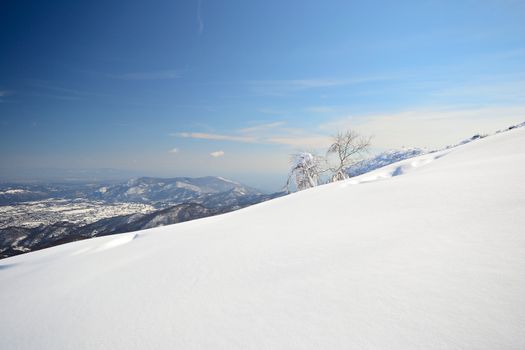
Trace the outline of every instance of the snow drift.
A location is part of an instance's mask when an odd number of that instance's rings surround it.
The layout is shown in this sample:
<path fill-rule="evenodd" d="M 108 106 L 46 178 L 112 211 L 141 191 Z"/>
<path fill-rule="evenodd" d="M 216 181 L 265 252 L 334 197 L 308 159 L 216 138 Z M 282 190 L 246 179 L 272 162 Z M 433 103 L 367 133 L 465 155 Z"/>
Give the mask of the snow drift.
<path fill-rule="evenodd" d="M 449 150 L 408 159 L 349 180 L 311 189 L 224 215 L 154 229 L 76 242 L 0 261 L 0 349 L 396 349 L 525 349 L 525 140 L 525 129 L 514 129 Z"/>

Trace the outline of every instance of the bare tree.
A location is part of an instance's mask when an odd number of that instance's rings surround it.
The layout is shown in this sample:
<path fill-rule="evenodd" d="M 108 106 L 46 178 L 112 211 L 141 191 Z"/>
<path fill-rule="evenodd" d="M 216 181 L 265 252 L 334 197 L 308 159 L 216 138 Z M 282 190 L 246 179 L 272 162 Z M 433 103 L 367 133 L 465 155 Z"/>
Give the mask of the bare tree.
<path fill-rule="evenodd" d="M 298 191 L 317 186 L 319 181 L 319 176 L 322 171 L 320 166 L 321 158 L 305 151 L 292 156 L 291 161 L 291 168 L 286 185 L 286 189 L 289 191 L 291 182 L 294 181 Z"/>
<path fill-rule="evenodd" d="M 350 130 L 346 131 L 337 133 L 333 138 L 333 143 L 329 148 L 327 152 L 327 156 L 331 155 L 335 155 L 336 161 L 335 159 L 336 164 L 328 169 L 333 173 L 331 180 L 332 182 L 342 180 L 348 178 L 345 169 L 363 159 L 363 155 L 368 149 L 371 142 L 371 138 L 366 138 L 361 136 L 354 131 Z"/>
<path fill-rule="evenodd" d="M 328 149 L 326 157 L 320 157 L 308 152 L 302 152 L 292 155 L 291 162 L 291 166 L 285 189 L 289 192 L 291 183 L 294 182 L 298 191 L 317 186 L 322 181 L 321 177 L 323 173 L 328 172 L 332 174 L 328 181 L 331 182 L 347 179 L 346 169 L 362 160 L 370 145 L 371 138 L 365 138 L 351 130 L 343 132 L 340 132 L 333 137 L 333 142 Z"/>

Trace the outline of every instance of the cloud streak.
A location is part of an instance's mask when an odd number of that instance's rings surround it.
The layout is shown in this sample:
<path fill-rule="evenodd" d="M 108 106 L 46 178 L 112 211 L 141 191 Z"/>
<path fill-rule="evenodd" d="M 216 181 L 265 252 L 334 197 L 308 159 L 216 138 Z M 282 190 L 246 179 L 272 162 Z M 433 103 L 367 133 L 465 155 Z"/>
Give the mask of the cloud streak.
<path fill-rule="evenodd" d="M 111 77 L 115 79 L 126 80 L 169 80 L 176 79 L 180 78 L 181 74 L 181 70 L 163 70 L 159 71 L 141 72 L 136 72 L 126 73 L 118 75 L 111 75 Z"/>
<path fill-rule="evenodd" d="M 239 129 L 239 132 L 244 133 L 253 133 L 265 131 L 279 127 L 285 124 L 283 123 L 285 122 L 271 122 L 273 123 L 269 123 L 261 124 L 250 127 Z"/>
<path fill-rule="evenodd" d="M 202 0 L 198 0 L 197 11 L 197 18 L 198 30 L 199 34 L 202 34 L 204 30 L 204 23 L 202 15 Z"/>
<path fill-rule="evenodd" d="M 264 140 L 266 144 L 267 143 L 272 144 L 283 145 L 295 148 L 313 148 L 315 149 L 324 148 L 330 145 L 331 137 L 327 135 L 309 134 L 301 136 L 280 136 L 270 137 Z"/>
<path fill-rule="evenodd" d="M 5 98 L 11 95 L 11 92 L 7 90 L 0 90 L 0 103 L 4 103 L 5 102 Z"/>
<path fill-rule="evenodd" d="M 365 136 L 373 136 L 373 146 L 378 149 L 409 147 L 418 147 L 437 148 L 456 143 L 468 137 L 478 133 L 491 133 L 504 127 L 525 121 L 525 106 L 494 106 L 474 108 L 451 106 L 447 108 L 441 107 L 431 107 L 412 109 L 390 113 L 348 115 L 322 123 L 309 130 L 300 128 L 286 128 L 284 122 L 275 122 L 265 123 L 237 130 L 231 133 L 210 133 L 188 132 L 171 134 L 178 137 L 218 141 L 225 141 L 252 144 L 279 145 L 295 149 L 309 149 L 314 150 L 325 149 L 331 142 L 331 136 L 337 132 L 343 130 L 351 129 Z"/>
<path fill-rule="evenodd" d="M 264 95 L 272 95 L 276 96 L 287 95 L 311 89 L 322 89 L 361 84 L 378 81 L 393 80 L 397 78 L 393 76 L 372 76 L 368 77 L 364 77 L 349 79 L 312 78 L 310 79 L 295 79 L 273 80 L 257 80 L 249 81 L 248 84 L 254 92 Z"/>
<path fill-rule="evenodd" d="M 235 135 L 219 134 L 208 133 L 194 132 L 182 132 L 176 133 L 170 135 L 185 138 L 202 139 L 209 140 L 228 141 L 248 143 L 252 143 L 257 142 L 257 138 L 250 136 Z"/>
<path fill-rule="evenodd" d="M 296 148 L 302 147 L 311 148 L 315 148 L 326 147 L 330 140 L 329 136 L 306 132 L 305 130 L 299 129 L 284 128 L 285 122 L 273 122 L 260 124 L 245 128 L 236 130 L 236 132 L 231 134 L 193 132 L 182 132 L 170 134 L 172 136 L 187 138 L 206 140 L 236 142 L 241 143 L 264 144 L 269 144 L 286 146 Z"/>
<path fill-rule="evenodd" d="M 27 80 L 27 84 L 29 88 L 29 92 L 23 94 L 24 95 L 56 99 L 70 101 L 74 101 L 92 98 L 108 96 L 104 94 L 87 91 L 80 90 L 72 88 L 61 86 L 52 81 L 40 80 Z"/>
<path fill-rule="evenodd" d="M 211 156 L 215 158 L 221 157 L 224 156 L 225 152 L 221 150 L 217 151 L 215 151 L 210 153 L 210 157 Z"/>

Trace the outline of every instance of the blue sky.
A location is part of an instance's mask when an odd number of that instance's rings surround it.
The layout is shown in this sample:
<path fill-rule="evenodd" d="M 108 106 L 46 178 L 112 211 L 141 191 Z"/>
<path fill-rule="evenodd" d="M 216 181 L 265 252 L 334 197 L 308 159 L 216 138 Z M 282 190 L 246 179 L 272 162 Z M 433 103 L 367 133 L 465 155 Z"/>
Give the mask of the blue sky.
<path fill-rule="evenodd" d="M 194 1 L 84 1 L 11 1 L 0 4 L 0 176 L 11 177 L 43 168 L 70 169 L 116 168 L 143 175 L 166 176 L 222 175 L 268 189 L 278 188 L 285 180 L 288 158 L 295 150 L 321 150 L 335 131 L 350 128 L 374 137 L 374 150 L 406 146 L 435 147 L 453 143 L 476 132 L 490 132 L 525 119 L 525 3 L 521 1 Z"/>

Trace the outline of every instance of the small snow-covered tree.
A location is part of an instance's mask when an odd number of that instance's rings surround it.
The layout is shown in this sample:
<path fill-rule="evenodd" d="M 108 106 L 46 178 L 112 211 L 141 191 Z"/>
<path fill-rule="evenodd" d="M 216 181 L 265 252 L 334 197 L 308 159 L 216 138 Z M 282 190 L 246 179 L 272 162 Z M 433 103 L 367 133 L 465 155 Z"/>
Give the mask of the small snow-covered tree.
<path fill-rule="evenodd" d="M 348 176 L 345 169 L 363 159 L 363 154 L 369 149 L 371 138 L 365 138 L 351 130 L 347 131 L 337 133 L 333 138 L 333 142 L 327 152 L 327 156 L 335 155 L 335 166 L 328 168 L 333 174 L 331 178 L 332 182 L 346 179 Z"/>
<path fill-rule="evenodd" d="M 286 187 L 288 190 L 292 181 L 294 181 L 298 191 L 317 186 L 319 181 L 319 176 L 322 171 L 320 165 L 321 159 L 311 153 L 306 152 L 302 152 L 293 155 L 291 159 L 291 167 Z"/>

